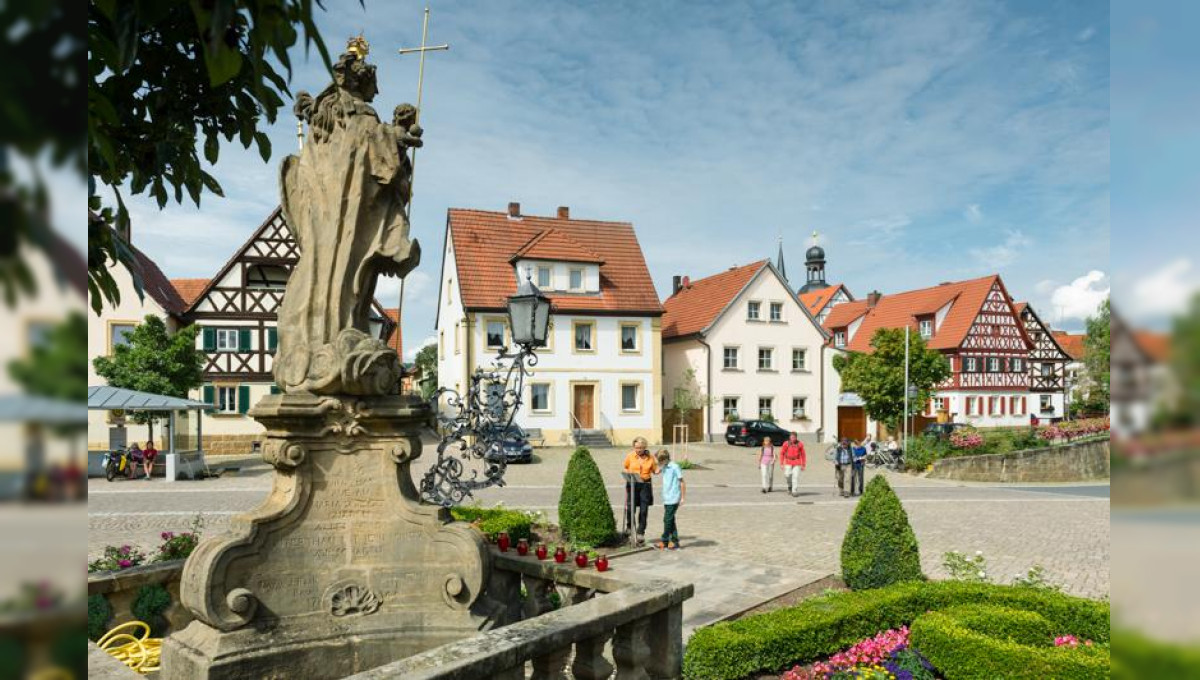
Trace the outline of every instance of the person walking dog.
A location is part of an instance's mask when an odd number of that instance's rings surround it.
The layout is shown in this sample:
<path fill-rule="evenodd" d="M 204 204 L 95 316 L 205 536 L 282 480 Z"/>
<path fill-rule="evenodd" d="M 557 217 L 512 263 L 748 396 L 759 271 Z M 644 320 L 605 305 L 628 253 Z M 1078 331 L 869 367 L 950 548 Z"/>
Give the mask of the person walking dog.
<path fill-rule="evenodd" d="M 788 482 L 789 493 L 794 497 L 799 494 L 799 484 L 800 472 L 806 468 L 806 453 L 803 443 L 799 441 L 796 432 L 791 432 L 788 441 L 781 446 L 780 456 L 782 469 Z"/>
<path fill-rule="evenodd" d="M 634 449 L 624 459 L 624 471 L 633 479 L 632 488 L 631 508 L 636 508 L 636 545 L 643 545 L 649 506 L 653 504 L 652 476 L 660 471 L 658 466 L 648 449 L 648 441 L 642 437 L 636 437 L 633 442 Z"/>
<path fill-rule="evenodd" d="M 773 473 L 776 457 L 776 449 L 770 437 L 766 437 L 763 442 L 760 452 L 759 463 L 761 477 L 762 493 L 766 494 L 771 492 L 773 487 Z"/>

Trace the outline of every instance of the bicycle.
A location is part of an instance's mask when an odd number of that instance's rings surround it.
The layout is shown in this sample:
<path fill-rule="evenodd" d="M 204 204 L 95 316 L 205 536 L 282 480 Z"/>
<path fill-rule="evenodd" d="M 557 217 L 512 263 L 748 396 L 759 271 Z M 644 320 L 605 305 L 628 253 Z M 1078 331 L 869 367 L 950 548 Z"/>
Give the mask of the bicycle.
<path fill-rule="evenodd" d="M 874 444 L 869 450 L 866 457 L 865 462 L 867 466 L 873 469 L 890 466 L 893 462 L 892 457 L 887 450 Z"/>

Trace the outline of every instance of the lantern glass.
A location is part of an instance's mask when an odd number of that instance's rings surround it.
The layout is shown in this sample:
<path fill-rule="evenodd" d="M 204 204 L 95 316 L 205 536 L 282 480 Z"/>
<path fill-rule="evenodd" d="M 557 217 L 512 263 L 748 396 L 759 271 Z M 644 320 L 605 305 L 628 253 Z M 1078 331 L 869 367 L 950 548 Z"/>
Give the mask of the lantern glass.
<path fill-rule="evenodd" d="M 550 300 L 540 292 L 527 276 L 519 286 L 516 295 L 509 298 L 507 306 L 513 342 L 516 346 L 529 347 L 543 347 L 546 343 L 549 322 Z"/>

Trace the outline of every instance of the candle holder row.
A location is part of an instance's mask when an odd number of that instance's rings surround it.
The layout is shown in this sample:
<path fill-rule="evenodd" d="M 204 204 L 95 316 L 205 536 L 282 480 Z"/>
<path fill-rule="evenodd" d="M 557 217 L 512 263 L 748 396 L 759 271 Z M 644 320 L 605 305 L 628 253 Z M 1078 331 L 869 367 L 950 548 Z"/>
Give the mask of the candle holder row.
<path fill-rule="evenodd" d="M 511 540 L 507 532 L 500 532 L 496 539 L 496 544 L 500 552 L 508 552 L 512 547 Z M 581 550 L 576 552 L 574 559 L 576 566 L 580 568 L 585 568 L 589 566 L 590 558 L 586 551 Z M 519 556 L 527 556 L 531 550 L 527 539 L 521 537 L 514 548 Z M 559 544 L 552 557 L 556 563 L 565 563 L 568 557 L 565 545 Z M 594 563 L 597 571 L 603 572 L 609 569 L 609 561 L 606 554 L 600 553 Z M 545 560 L 550 557 L 549 550 L 545 543 L 539 543 L 533 552 L 538 560 Z"/>

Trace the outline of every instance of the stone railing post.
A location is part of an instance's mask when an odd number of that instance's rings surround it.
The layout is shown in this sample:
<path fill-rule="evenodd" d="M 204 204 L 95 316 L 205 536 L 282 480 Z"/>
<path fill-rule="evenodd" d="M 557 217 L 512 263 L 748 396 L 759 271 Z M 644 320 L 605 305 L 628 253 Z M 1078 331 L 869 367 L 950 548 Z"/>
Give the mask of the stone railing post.
<path fill-rule="evenodd" d="M 648 643 L 648 630 L 651 618 L 640 618 L 617 628 L 613 640 L 613 657 L 616 662 L 616 679 L 621 680 L 646 680 L 650 677 L 647 671 L 652 651 Z"/>
<path fill-rule="evenodd" d="M 682 677 L 683 643 L 682 604 L 676 604 L 651 615 L 648 634 L 649 644 L 653 652 L 649 660 L 648 671 L 651 677 L 673 680 Z"/>
<path fill-rule="evenodd" d="M 575 657 L 571 667 L 572 673 L 576 680 L 603 680 L 608 678 L 612 675 L 614 667 L 604 656 L 604 649 L 613 633 L 609 632 L 595 637 L 577 642 L 575 646 Z M 595 596 L 596 591 L 579 587 L 574 587 L 571 592 L 570 601 L 572 605 L 580 604 Z"/>

